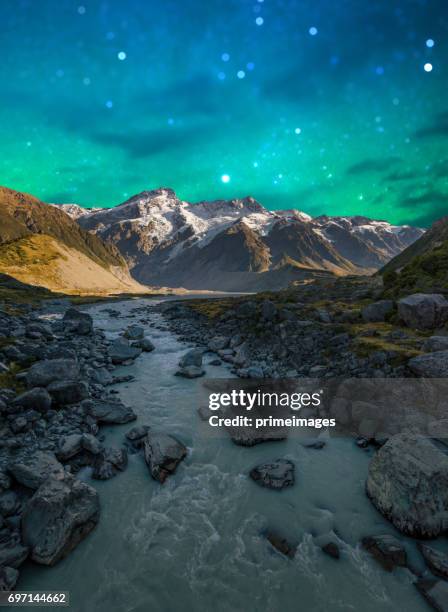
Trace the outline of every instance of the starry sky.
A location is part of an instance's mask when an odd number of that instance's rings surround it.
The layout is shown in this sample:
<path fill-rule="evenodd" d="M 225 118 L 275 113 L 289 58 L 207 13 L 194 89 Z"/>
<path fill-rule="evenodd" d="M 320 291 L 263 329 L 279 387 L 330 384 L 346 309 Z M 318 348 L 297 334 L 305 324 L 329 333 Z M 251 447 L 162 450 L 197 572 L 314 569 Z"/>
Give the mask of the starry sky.
<path fill-rule="evenodd" d="M 49 202 L 74 202 L 87 206 L 112 206 L 145 189 L 171 186 L 182 199 L 194 201 L 252 195 L 269 209 L 296 208 L 312 214 L 360 214 L 397 222 L 425 226 L 448 212 L 448 35 L 448 2 L 442 0 L 0 0 L 0 85 L 0 184 L 29 192 Z"/>

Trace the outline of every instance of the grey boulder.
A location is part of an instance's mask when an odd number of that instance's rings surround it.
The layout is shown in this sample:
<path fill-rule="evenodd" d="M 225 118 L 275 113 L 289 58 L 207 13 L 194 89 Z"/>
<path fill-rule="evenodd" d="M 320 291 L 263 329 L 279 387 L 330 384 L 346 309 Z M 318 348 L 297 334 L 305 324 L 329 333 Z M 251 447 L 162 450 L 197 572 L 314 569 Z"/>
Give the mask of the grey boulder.
<path fill-rule="evenodd" d="M 69 380 L 59 380 L 51 383 L 47 388 L 56 406 L 63 406 L 73 404 L 79 402 L 88 397 L 89 392 L 87 383 L 85 381 Z"/>
<path fill-rule="evenodd" d="M 380 300 L 382 301 L 375 302 L 364 307 L 361 312 L 361 316 L 365 322 L 385 322 L 386 316 L 394 310 L 394 302 L 391 300 Z"/>
<path fill-rule="evenodd" d="M 111 478 L 126 468 L 128 459 L 126 451 L 124 449 L 110 448 L 105 448 L 104 450 L 95 456 L 93 467 L 92 478 L 99 480 L 106 480 Z"/>
<path fill-rule="evenodd" d="M 136 347 L 130 346 L 129 341 L 123 338 L 118 338 L 110 345 L 109 350 L 109 355 L 112 361 L 112 363 L 117 365 L 125 362 L 133 360 L 141 354 L 142 350 Z"/>
<path fill-rule="evenodd" d="M 144 337 L 134 342 L 132 342 L 132 347 L 135 347 L 140 349 L 144 352 L 151 352 L 156 349 L 155 348 L 155 347 L 151 340 L 147 337 Z"/>
<path fill-rule="evenodd" d="M 100 423 L 113 424 L 123 424 L 135 420 L 137 417 L 131 408 L 124 405 L 121 401 L 97 400 L 86 400 L 89 414 Z"/>
<path fill-rule="evenodd" d="M 30 409 L 39 411 L 40 412 L 45 412 L 51 408 L 52 399 L 46 388 L 35 387 L 17 396 L 11 403 L 11 405 L 20 407 L 26 410 Z"/>
<path fill-rule="evenodd" d="M 219 350 L 226 349 L 229 344 L 229 338 L 225 336 L 221 335 L 216 335 L 218 336 L 215 336 L 209 341 L 208 346 L 209 350 L 215 352 Z"/>
<path fill-rule="evenodd" d="M 272 462 L 259 465 L 252 469 L 249 476 L 260 486 L 276 490 L 280 490 L 293 485 L 294 483 L 294 473 L 295 469 L 294 465 L 291 461 L 284 459 L 278 459 Z"/>
<path fill-rule="evenodd" d="M 402 532 L 414 537 L 431 538 L 447 531 L 448 527 L 448 457 L 429 440 L 421 436 L 409 434 L 400 434 L 392 437 L 377 451 L 370 464 L 366 486 L 367 494 L 376 508 Z"/>
<path fill-rule="evenodd" d="M 63 558 L 80 543 L 98 522 L 100 509 L 98 494 L 94 488 L 66 474 L 64 479 L 49 478 L 41 485 L 28 502 L 22 517 L 22 538 L 24 542 L 30 549 L 31 559 L 38 563 L 49 566 L 53 565 Z"/>
<path fill-rule="evenodd" d="M 407 553 L 403 546 L 398 539 L 391 535 L 387 535 L 371 536 L 363 538 L 361 543 L 364 549 L 366 549 L 381 565 L 386 571 L 392 571 L 396 566 L 405 567 L 407 564 Z"/>
<path fill-rule="evenodd" d="M 175 472 L 177 467 L 187 454 L 187 448 L 178 440 L 173 436 L 161 433 L 148 432 L 144 440 L 144 457 L 153 478 L 163 484 L 167 477 Z"/>
<path fill-rule="evenodd" d="M 79 379 L 80 372 L 78 364 L 76 360 L 68 359 L 52 359 L 40 361 L 32 365 L 26 375 L 27 387 L 46 387 L 53 382 L 63 379 L 75 380 Z"/>
<path fill-rule="evenodd" d="M 191 365 L 180 368 L 174 375 L 179 376 L 186 378 L 192 379 L 200 377 L 205 375 L 205 371 L 200 367 Z"/>
<path fill-rule="evenodd" d="M 130 340 L 138 340 L 143 339 L 144 335 L 144 328 L 140 326 L 136 325 L 132 325 L 128 327 L 124 333 L 124 337 Z"/>
<path fill-rule="evenodd" d="M 420 329 L 432 329 L 442 327 L 448 319 L 448 302 L 442 294 L 426 294 L 420 293 L 411 295 L 401 299 L 398 303 L 398 314 L 400 319 L 409 327 Z"/>
<path fill-rule="evenodd" d="M 93 329 L 93 318 L 87 313 L 82 312 L 74 308 L 70 308 L 65 313 L 62 322 L 64 331 L 80 335 L 87 335 L 91 333 Z"/>
<path fill-rule="evenodd" d="M 423 557 L 428 567 L 432 573 L 445 579 L 448 579 L 448 556 L 440 551 L 437 550 L 423 543 L 419 543 L 418 546 Z"/>
<path fill-rule="evenodd" d="M 444 350 L 442 351 L 437 351 L 414 357 L 408 361 L 408 366 L 413 373 L 420 377 L 431 378 L 443 378 L 448 376 L 448 350 Z"/>
<path fill-rule="evenodd" d="M 41 451 L 36 451 L 30 455 L 22 457 L 12 461 L 8 466 L 8 471 L 15 479 L 19 483 L 31 489 L 36 489 L 50 477 L 57 478 L 62 478 L 64 475 L 64 469 L 62 465 L 56 458 L 53 453 Z"/>
<path fill-rule="evenodd" d="M 191 366 L 194 366 L 198 368 L 202 366 L 203 351 L 200 349 L 192 349 L 182 356 L 179 362 L 179 367 L 184 368 Z"/>

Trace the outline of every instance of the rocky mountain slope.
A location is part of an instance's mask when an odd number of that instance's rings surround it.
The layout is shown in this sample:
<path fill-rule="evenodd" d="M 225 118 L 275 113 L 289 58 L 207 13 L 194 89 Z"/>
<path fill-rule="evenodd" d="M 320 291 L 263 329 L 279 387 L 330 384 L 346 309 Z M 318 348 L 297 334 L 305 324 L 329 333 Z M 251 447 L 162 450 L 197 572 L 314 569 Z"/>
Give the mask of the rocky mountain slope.
<path fill-rule="evenodd" d="M 363 217 L 312 217 L 296 210 L 269 211 L 250 196 L 242 199 L 206 201 L 193 204 L 181 201 L 171 189 L 162 188 L 154 191 L 145 191 L 112 208 L 86 210 L 71 204 L 62 206 L 83 228 L 114 243 L 129 263 L 133 276 L 140 282 L 153 285 L 182 286 L 191 289 L 211 289 L 235 291 L 253 291 L 286 287 L 291 281 L 309 277 L 319 273 L 342 275 L 372 273 L 422 235 L 423 230 L 407 226 L 394 226 L 384 221 L 376 221 Z"/>
<path fill-rule="evenodd" d="M 423 236 L 384 266 L 380 272 L 383 276 L 387 295 L 395 296 L 412 292 L 431 292 L 448 294 L 448 216 L 436 221 L 432 226 Z"/>
<path fill-rule="evenodd" d="M 142 287 L 130 277 L 126 262 L 114 245 L 105 243 L 101 238 L 84 230 L 66 213 L 42 202 L 30 195 L 0 187 L 0 271 L 26 283 L 45 287 L 51 290 L 69 293 L 108 293 L 145 291 Z"/>

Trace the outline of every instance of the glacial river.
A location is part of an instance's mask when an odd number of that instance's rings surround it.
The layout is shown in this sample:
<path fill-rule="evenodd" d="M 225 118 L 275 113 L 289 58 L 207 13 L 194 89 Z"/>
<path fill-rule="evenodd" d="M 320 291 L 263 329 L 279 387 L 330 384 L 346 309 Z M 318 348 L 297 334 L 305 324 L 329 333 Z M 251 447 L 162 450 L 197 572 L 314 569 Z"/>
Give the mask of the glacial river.
<path fill-rule="evenodd" d="M 157 349 L 138 358 L 132 366 L 119 368 L 116 373 L 135 375 L 135 381 L 117 386 L 121 397 L 138 414 L 138 422 L 103 429 L 107 445 L 122 445 L 126 431 L 137 424 L 149 424 L 153 429 L 173 434 L 187 445 L 190 454 L 163 486 L 151 478 L 141 454 L 130 455 L 127 471 L 106 482 L 92 481 L 87 470 L 82 477 L 99 491 L 102 512 L 98 526 L 67 558 L 51 569 L 30 563 L 22 567 L 18 590 L 69 590 L 72 610 L 76 612 L 328 612 L 350 610 L 368 612 L 429 610 L 405 569 L 387 573 L 358 546 L 362 536 L 396 532 L 375 510 L 363 492 L 370 454 L 357 448 L 352 440 L 333 439 L 321 450 L 305 449 L 297 439 L 262 444 L 252 448 L 237 447 L 229 438 L 207 438 L 200 432 L 196 398 L 201 379 L 189 380 L 174 376 L 180 356 L 189 348 L 169 332 L 147 326 L 147 332 Z M 249 470 L 258 463 L 283 456 L 296 464 L 296 485 L 281 492 L 261 488 L 247 477 Z M 149 302 L 140 299 L 107 305 L 101 304 L 88 308 L 98 326 L 112 337 L 133 322 L 138 323 L 142 314 L 131 311 Z M 276 552 L 261 534 L 269 526 L 299 545 L 293 561 Z M 341 558 L 336 561 L 323 553 L 312 538 L 333 532 L 340 538 Z M 226 366 L 205 366 L 209 377 L 230 377 Z M 113 318 L 103 311 L 108 307 L 119 309 L 124 317 Z M 160 323 L 159 315 L 150 314 L 151 320 Z M 409 551 L 415 551 L 415 545 L 408 540 Z"/>

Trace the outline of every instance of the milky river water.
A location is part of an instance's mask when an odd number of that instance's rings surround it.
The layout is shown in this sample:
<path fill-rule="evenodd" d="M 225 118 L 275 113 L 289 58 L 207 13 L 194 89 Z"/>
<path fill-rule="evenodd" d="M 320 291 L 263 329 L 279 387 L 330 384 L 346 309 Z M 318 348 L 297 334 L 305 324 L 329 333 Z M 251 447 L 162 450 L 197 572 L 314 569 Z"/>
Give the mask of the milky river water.
<path fill-rule="evenodd" d="M 127 471 L 106 482 L 92 481 L 87 470 L 82 477 L 99 491 L 102 512 L 98 526 L 68 557 L 51 569 L 30 563 L 23 566 L 17 590 L 69 590 L 72 610 L 79 612 L 234 612 L 352 611 L 375 612 L 405 610 L 409 612 L 429 609 L 412 584 L 411 573 L 402 569 L 387 573 L 359 547 L 362 536 L 396 532 L 371 505 L 364 492 L 370 454 L 355 447 L 353 440 L 331 439 L 322 451 L 303 447 L 297 438 L 248 448 L 235 446 L 229 438 L 207 438 L 200 432 L 196 398 L 201 379 L 189 380 L 174 376 L 179 358 L 189 347 L 167 330 L 158 330 L 138 321 L 142 314 L 132 310 L 148 303 L 143 300 L 130 300 L 110 305 L 126 316 L 110 318 L 103 303 L 89 308 L 97 326 L 114 335 L 133 322 L 145 326 L 157 349 L 138 358 L 132 366 L 122 367 L 116 372 L 135 375 L 134 381 L 116 386 L 122 399 L 137 412 L 138 422 L 105 428 L 107 445 L 122 445 L 126 431 L 137 424 L 149 424 L 154 430 L 176 435 L 189 449 L 188 456 L 163 486 L 151 478 L 141 454 L 130 455 Z M 283 457 L 293 460 L 296 467 L 296 485 L 280 492 L 262 488 L 248 478 L 248 471 L 258 463 Z M 299 547 L 292 561 L 275 551 L 262 534 L 266 528 L 275 529 Z M 340 540 L 341 558 L 336 561 L 323 553 L 314 538 L 332 533 Z M 207 377 L 230 377 L 225 366 L 206 366 Z M 152 313 L 150 319 L 160 324 L 160 316 Z M 407 541 L 409 552 L 416 547 Z"/>

